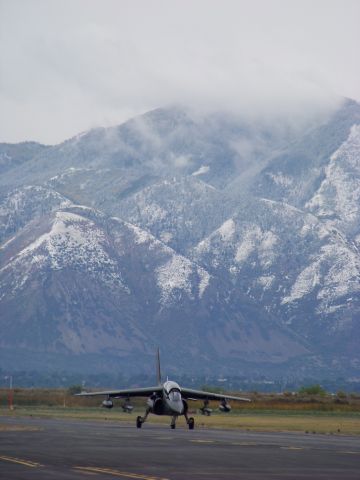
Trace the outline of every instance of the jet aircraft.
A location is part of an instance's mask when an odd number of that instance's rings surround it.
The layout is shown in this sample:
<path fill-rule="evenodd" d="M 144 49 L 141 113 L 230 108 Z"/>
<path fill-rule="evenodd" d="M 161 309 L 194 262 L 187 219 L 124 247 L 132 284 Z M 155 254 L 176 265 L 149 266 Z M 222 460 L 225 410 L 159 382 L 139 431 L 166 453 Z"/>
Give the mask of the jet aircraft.
<path fill-rule="evenodd" d="M 163 384 L 161 380 L 160 359 L 159 348 L 157 354 L 157 377 L 158 385 L 150 387 L 130 389 L 93 392 L 81 392 L 76 396 L 105 396 L 107 397 L 102 404 L 105 408 L 113 408 L 113 403 L 112 399 L 125 398 L 124 410 L 132 408 L 129 403 L 130 397 L 148 397 L 146 410 L 144 416 L 137 416 L 136 423 L 137 428 L 141 428 L 150 413 L 157 415 L 168 415 L 172 417 L 170 428 L 175 429 L 178 416 L 184 415 L 187 424 L 189 429 L 194 429 L 195 422 L 193 417 L 188 417 L 188 400 L 204 400 L 203 410 L 209 411 L 208 404 L 210 400 L 219 400 L 220 404 L 219 409 L 224 412 L 228 412 L 232 409 L 228 402 L 230 400 L 250 402 L 250 399 L 241 397 L 225 395 L 187 388 L 180 387 L 178 383 L 167 379 Z"/>

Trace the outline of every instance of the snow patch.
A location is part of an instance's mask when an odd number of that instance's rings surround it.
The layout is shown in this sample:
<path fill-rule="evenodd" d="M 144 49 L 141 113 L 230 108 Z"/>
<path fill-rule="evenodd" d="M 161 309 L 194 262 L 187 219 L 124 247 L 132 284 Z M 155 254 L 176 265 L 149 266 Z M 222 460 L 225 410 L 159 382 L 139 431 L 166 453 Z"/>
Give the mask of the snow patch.
<path fill-rule="evenodd" d="M 197 176 L 202 175 L 206 173 L 210 170 L 210 167 L 206 165 L 202 165 L 200 168 L 191 174 L 193 176 Z"/>
<path fill-rule="evenodd" d="M 134 232 L 135 236 L 135 244 L 139 245 L 144 243 L 153 241 L 154 237 L 149 233 L 135 225 L 128 223 L 127 222 L 127 226 Z"/>
<path fill-rule="evenodd" d="M 165 232 L 161 232 L 160 236 L 161 240 L 162 241 L 167 244 L 168 243 L 173 239 L 173 234 L 169 232 L 163 231 Z"/>
<path fill-rule="evenodd" d="M 324 257 L 328 260 L 329 268 L 324 278 L 324 285 L 318 295 L 318 299 L 324 300 L 325 304 L 329 304 L 338 298 L 349 294 L 353 292 L 360 292 L 360 257 L 344 246 L 337 244 L 325 245 L 322 249 Z"/>
<path fill-rule="evenodd" d="M 291 187 L 293 183 L 293 179 L 290 177 L 281 173 L 274 174 L 270 173 L 267 175 L 273 180 L 275 184 L 286 188 Z"/>
<path fill-rule="evenodd" d="M 303 297 L 308 294 L 318 285 L 320 285 L 321 278 L 320 269 L 320 263 L 321 262 L 317 261 L 312 264 L 304 269 L 298 276 L 296 280 L 291 289 L 290 295 L 283 298 L 281 304 L 291 303 Z"/>
<path fill-rule="evenodd" d="M 199 289 L 199 298 L 203 298 L 202 297 L 205 291 L 209 284 L 211 276 L 210 275 L 207 271 L 200 267 L 197 270 L 197 272 L 200 278 Z"/>
<path fill-rule="evenodd" d="M 105 249 L 106 245 L 106 238 L 104 233 L 90 220 L 74 213 L 65 211 L 57 211 L 49 232 L 43 234 L 14 257 L 10 259 L 6 266 L 2 268 L 0 272 L 14 272 L 11 288 L 13 293 L 22 287 L 30 276 L 34 266 L 40 267 L 45 266 L 53 270 L 59 270 L 69 267 L 81 268 L 110 286 L 119 286 L 128 291 L 127 287 L 123 284 L 122 277 L 119 271 L 117 263 L 110 258 Z"/>
<path fill-rule="evenodd" d="M 194 249 L 194 250 L 198 256 L 204 253 L 209 252 L 211 246 L 209 238 L 206 238 L 198 243 L 198 244 Z"/>
<path fill-rule="evenodd" d="M 322 247 L 318 258 L 304 269 L 298 276 L 290 291 L 290 295 L 283 297 L 282 304 L 290 303 L 296 300 L 300 299 L 314 291 L 315 287 L 319 287 L 317 294 L 317 299 L 321 301 L 320 306 L 318 310 L 328 313 L 334 304 L 343 297 L 353 293 L 358 294 L 360 291 L 360 259 L 358 255 L 344 245 L 339 242 L 335 242 Z"/>
<path fill-rule="evenodd" d="M 262 232 L 260 228 L 256 225 L 252 225 L 244 233 L 242 241 L 238 244 L 237 249 L 235 255 L 235 262 L 239 263 L 243 263 L 251 254 L 256 248 L 256 243 L 260 240 L 262 236 Z"/>
<path fill-rule="evenodd" d="M 160 221 L 166 218 L 168 212 L 155 203 L 151 204 L 145 205 L 142 210 L 143 210 L 142 215 L 147 217 L 147 219 L 150 224 L 154 224 L 155 222 Z"/>
<path fill-rule="evenodd" d="M 230 220 L 225 221 L 220 228 L 216 231 L 220 236 L 223 241 L 231 241 L 235 233 L 235 223 L 233 219 L 228 219 Z"/>
<path fill-rule="evenodd" d="M 86 131 L 81 132 L 74 137 L 73 136 L 73 140 L 77 141 L 84 137 L 85 136 L 90 132 L 90 130 L 86 130 Z"/>
<path fill-rule="evenodd" d="M 360 125 L 353 125 L 346 141 L 331 155 L 329 163 L 325 169 L 325 177 L 315 195 L 307 202 L 306 207 L 315 213 L 319 217 L 326 218 L 334 224 L 338 223 L 351 226 L 352 225 L 357 228 L 360 214 Z"/>
<path fill-rule="evenodd" d="M 274 248 L 278 241 L 278 237 L 271 231 L 266 231 L 263 235 L 261 242 L 259 246 L 259 257 L 261 266 L 265 268 L 272 265 L 276 257 L 276 252 Z"/>
<path fill-rule="evenodd" d="M 263 286 L 264 290 L 268 290 L 270 288 L 273 283 L 275 279 L 275 276 L 273 275 L 269 275 L 267 276 L 262 276 L 258 278 L 257 282 L 262 286 Z"/>
<path fill-rule="evenodd" d="M 191 286 L 190 277 L 192 273 L 192 265 L 189 260 L 179 255 L 174 254 L 166 264 L 156 269 L 157 279 L 157 284 L 161 291 L 161 303 L 166 304 L 173 299 L 175 299 L 175 294 L 176 290 L 182 290 L 191 296 Z"/>

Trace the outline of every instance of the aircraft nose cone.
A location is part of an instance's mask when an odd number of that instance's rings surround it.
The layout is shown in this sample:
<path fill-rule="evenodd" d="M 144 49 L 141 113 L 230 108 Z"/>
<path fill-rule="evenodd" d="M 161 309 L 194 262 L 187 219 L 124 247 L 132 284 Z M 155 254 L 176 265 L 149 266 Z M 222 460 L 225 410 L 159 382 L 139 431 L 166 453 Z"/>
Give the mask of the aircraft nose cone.
<path fill-rule="evenodd" d="M 183 402 L 181 401 L 172 401 L 171 404 L 171 409 L 178 414 L 182 414 L 183 412 Z"/>
<path fill-rule="evenodd" d="M 183 405 L 181 404 L 177 404 L 179 405 L 176 405 L 175 410 L 178 412 L 176 413 L 182 414 L 183 410 Z"/>

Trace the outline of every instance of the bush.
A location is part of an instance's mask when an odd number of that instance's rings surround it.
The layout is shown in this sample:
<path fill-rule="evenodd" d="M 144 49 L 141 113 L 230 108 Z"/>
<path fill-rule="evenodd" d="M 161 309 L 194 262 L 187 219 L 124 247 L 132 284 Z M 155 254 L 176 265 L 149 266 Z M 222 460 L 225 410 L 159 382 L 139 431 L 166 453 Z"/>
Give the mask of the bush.
<path fill-rule="evenodd" d="M 340 390 L 340 391 L 337 392 L 337 397 L 343 399 L 347 397 L 346 393 L 345 392 Z"/>
<path fill-rule="evenodd" d="M 73 395 L 79 393 L 81 393 L 82 389 L 82 386 L 80 385 L 73 385 L 68 388 L 68 393 L 69 395 Z"/>
<path fill-rule="evenodd" d="M 317 395 L 324 396 L 326 395 L 326 391 L 318 384 L 314 384 L 316 385 L 304 386 L 299 389 L 299 393 L 301 394 L 312 395 Z"/>
<path fill-rule="evenodd" d="M 283 394 L 284 397 L 291 397 L 293 396 L 292 392 L 288 391 L 284 391 Z"/>

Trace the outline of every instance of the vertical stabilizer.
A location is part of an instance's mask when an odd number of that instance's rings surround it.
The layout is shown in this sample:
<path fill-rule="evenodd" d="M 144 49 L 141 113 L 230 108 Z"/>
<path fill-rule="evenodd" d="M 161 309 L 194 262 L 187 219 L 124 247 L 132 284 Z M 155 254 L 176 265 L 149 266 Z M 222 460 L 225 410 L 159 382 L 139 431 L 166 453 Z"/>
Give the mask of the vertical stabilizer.
<path fill-rule="evenodd" d="M 160 359 L 160 353 L 159 346 L 157 350 L 156 363 L 156 367 L 157 383 L 160 385 L 162 383 L 161 378 Z"/>

